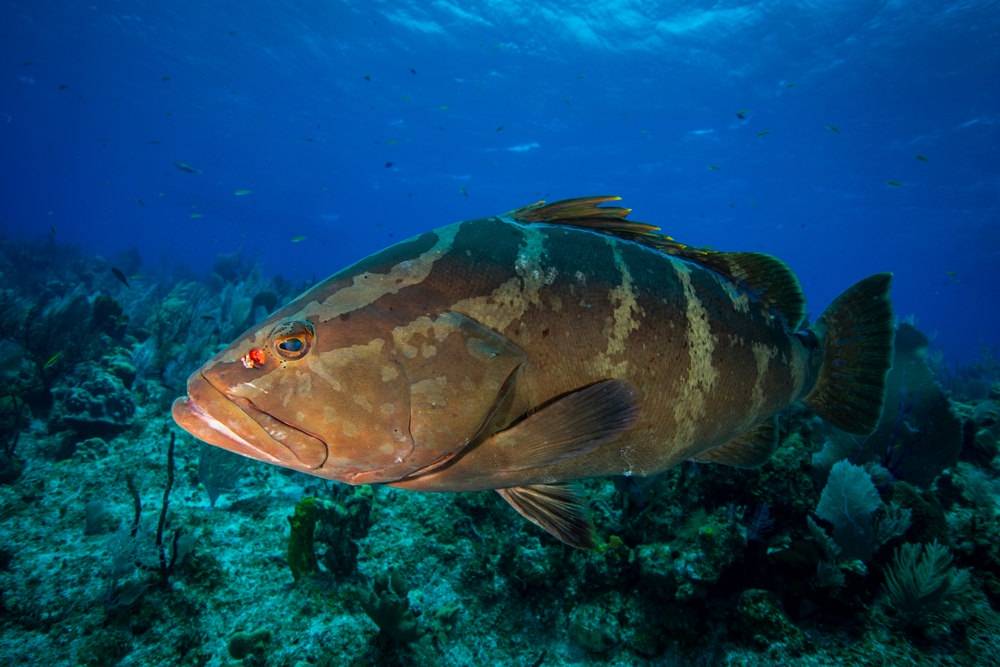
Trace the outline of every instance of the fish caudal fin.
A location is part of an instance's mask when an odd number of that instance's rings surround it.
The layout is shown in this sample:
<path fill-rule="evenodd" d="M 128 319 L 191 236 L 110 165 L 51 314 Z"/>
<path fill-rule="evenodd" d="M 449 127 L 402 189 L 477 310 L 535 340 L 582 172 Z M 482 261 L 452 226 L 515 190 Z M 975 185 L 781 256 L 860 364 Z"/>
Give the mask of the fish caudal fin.
<path fill-rule="evenodd" d="M 823 418 L 835 426 L 850 433 L 867 434 L 875 429 L 882 410 L 886 374 L 891 365 L 893 340 L 893 317 L 889 294 L 891 274 L 884 273 L 871 276 L 855 284 L 838 297 L 822 315 L 813 328 L 820 341 L 822 357 L 815 386 L 804 401 Z"/>

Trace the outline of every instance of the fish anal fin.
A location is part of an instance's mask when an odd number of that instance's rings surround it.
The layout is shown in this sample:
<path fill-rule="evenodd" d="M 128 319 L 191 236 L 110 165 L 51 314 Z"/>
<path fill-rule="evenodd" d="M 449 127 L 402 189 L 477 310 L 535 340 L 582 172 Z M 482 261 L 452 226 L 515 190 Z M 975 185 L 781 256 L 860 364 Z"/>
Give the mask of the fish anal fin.
<path fill-rule="evenodd" d="M 693 459 L 699 462 L 714 463 L 742 468 L 753 468 L 764 464 L 776 448 L 778 440 L 778 432 L 776 418 L 771 417 L 760 424 L 754 429 L 723 444 L 700 454 Z"/>
<path fill-rule="evenodd" d="M 803 318 L 805 310 L 804 296 L 798 281 L 788 266 L 778 259 L 767 254 L 747 252 L 725 252 L 685 245 L 662 233 L 658 226 L 626 219 L 631 212 L 629 208 L 601 205 L 621 200 L 619 196 L 591 196 L 564 200 L 548 203 L 541 201 L 510 212 L 507 217 L 521 223 L 543 223 L 579 227 L 633 241 L 705 266 L 712 269 L 753 293 L 767 306 L 782 314 L 791 330 L 797 329 Z"/>
<path fill-rule="evenodd" d="M 571 487 L 563 484 L 538 484 L 534 485 L 497 489 L 497 493 L 505 500 L 522 516 L 564 543 L 574 548 L 589 549 L 593 547 L 590 523 L 586 516 L 584 505 Z"/>
<path fill-rule="evenodd" d="M 635 391 L 629 383 L 621 380 L 604 380 L 571 392 L 555 399 L 508 428 L 488 438 L 481 446 L 493 452 L 504 473 L 552 465 L 566 459 L 586 453 L 616 438 L 633 425 L 638 414 L 638 407 Z"/>

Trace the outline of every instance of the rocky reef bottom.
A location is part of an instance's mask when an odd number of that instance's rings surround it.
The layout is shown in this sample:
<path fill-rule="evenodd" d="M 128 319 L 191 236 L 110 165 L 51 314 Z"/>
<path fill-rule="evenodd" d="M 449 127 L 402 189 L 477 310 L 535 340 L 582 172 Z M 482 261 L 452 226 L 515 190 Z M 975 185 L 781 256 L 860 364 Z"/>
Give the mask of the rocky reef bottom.
<path fill-rule="evenodd" d="M 520 518 L 495 493 L 421 494 L 376 487 L 348 487 L 243 459 L 197 442 L 172 425 L 168 407 L 190 370 L 253 319 L 296 291 L 294 286 L 263 278 L 231 257 L 222 259 L 209 280 L 140 281 L 137 266 L 121 268 L 132 286 L 119 285 L 105 261 L 54 248 L 32 253 L 3 245 L 0 250 L 0 403 L 0 661 L 4 665 L 481 665 L 771 665 L 1000 664 L 1000 384 L 1000 365 L 991 357 L 962 371 L 946 370 L 916 327 L 900 324 L 887 401 L 879 428 L 869 438 L 847 437 L 798 407 L 781 418 L 781 444 L 768 463 L 752 471 L 688 462 L 655 478 L 589 480 L 580 484 L 596 527 L 597 549 L 571 550 Z"/>

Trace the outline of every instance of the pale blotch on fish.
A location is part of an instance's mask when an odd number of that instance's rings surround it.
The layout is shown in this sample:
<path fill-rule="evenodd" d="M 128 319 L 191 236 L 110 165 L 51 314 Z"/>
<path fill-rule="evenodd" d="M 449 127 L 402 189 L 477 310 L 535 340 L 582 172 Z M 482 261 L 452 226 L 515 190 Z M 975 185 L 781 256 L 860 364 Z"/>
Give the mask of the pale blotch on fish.
<path fill-rule="evenodd" d="M 681 283 L 686 305 L 687 335 L 687 344 L 689 356 L 689 370 L 674 411 L 674 415 L 677 425 L 676 441 L 679 448 L 685 450 L 697 444 L 695 440 L 698 422 L 704 417 L 706 398 L 713 388 L 718 377 L 718 371 L 713 367 L 712 356 L 717 341 L 711 332 L 709 315 L 696 293 L 691 278 L 691 269 L 684 261 L 670 258 L 671 263 Z"/>
<path fill-rule="evenodd" d="M 413 259 L 403 261 L 395 265 L 385 274 L 366 272 L 355 276 L 351 285 L 338 290 L 331 294 L 322 302 L 313 301 L 305 305 L 301 311 L 295 315 L 295 319 L 308 320 L 315 318 L 320 322 L 326 322 L 369 305 L 384 296 L 397 293 L 403 289 L 423 282 L 429 274 L 435 262 L 450 250 L 458 229 L 456 225 L 436 230 L 438 240 L 430 249 Z"/>

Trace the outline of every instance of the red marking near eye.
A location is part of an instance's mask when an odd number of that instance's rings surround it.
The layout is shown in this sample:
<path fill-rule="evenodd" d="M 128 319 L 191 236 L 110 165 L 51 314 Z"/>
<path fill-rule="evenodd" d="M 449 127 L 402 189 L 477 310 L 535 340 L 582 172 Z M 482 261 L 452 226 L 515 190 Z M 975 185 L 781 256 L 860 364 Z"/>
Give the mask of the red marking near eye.
<path fill-rule="evenodd" d="M 249 369 L 261 366 L 266 363 L 266 353 L 260 348 L 253 348 L 241 359 L 244 366 Z"/>

